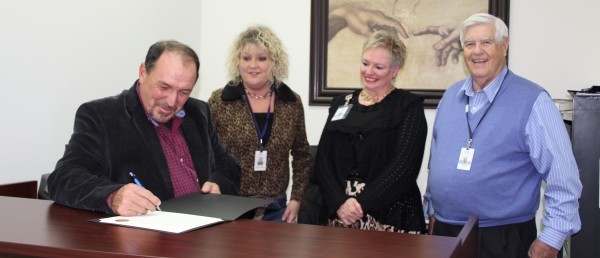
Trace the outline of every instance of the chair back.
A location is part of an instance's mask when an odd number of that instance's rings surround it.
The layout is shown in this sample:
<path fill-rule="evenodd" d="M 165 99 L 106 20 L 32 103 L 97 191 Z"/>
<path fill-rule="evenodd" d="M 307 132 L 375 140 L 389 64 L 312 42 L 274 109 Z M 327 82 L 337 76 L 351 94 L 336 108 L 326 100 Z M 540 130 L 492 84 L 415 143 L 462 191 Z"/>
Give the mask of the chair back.
<path fill-rule="evenodd" d="M 51 200 L 50 199 L 47 183 L 48 178 L 50 174 L 51 173 L 46 173 L 41 176 L 38 192 L 37 197 L 39 199 Z"/>
<path fill-rule="evenodd" d="M 460 243 L 456 251 L 452 257 L 457 258 L 477 258 L 478 254 L 478 237 L 479 221 L 477 216 L 471 215 L 457 237 L 460 239 Z"/>
<path fill-rule="evenodd" d="M 310 148 L 310 152 L 312 157 L 312 161 L 309 181 L 306 187 L 306 189 L 299 213 L 298 214 L 298 223 L 303 224 L 324 225 L 326 221 L 324 218 L 324 215 L 322 211 L 322 202 L 319 187 L 317 183 L 316 177 L 314 174 L 314 163 L 316 158 L 317 146 L 311 144 Z"/>

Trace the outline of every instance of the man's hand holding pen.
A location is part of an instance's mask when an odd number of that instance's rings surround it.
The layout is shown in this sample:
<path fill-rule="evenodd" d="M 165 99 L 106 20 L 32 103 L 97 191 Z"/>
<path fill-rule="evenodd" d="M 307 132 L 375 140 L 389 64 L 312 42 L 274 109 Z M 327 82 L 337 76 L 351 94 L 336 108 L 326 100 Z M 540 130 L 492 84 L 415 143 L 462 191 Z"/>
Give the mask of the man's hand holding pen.
<path fill-rule="evenodd" d="M 130 183 L 122 187 L 116 191 L 108 198 L 109 202 L 108 203 L 111 208 L 116 214 L 124 216 L 134 216 L 140 214 L 145 214 L 149 211 L 156 211 L 158 207 L 161 203 L 160 199 L 144 188 L 132 183 Z"/>
<path fill-rule="evenodd" d="M 134 183 L 135 184 L 140 187 L 145 189 L 145 188 L 140 181 L 133 172 L 130 171 L 129 174 L 132 179 Z M 156 209 L 159 211 L 161 211 L 161 210 L 158 205 L 156 205 Z"/>
<path fill-rule="evenodd" d="M 147 213 L 149 211 L 160 211 L 159 206 L 161 202 L 159 198 L 154 195 L 151 191 L 146 190 L 140 181 L 133 172 L 128 172 L 133 182 L 125 185 L 114 192 L 107 198 L 107 203 L 113 211 L 115 213 L 122 216 L 133 216 Z M 210 182 L 205 182 L 201 189 L 201 193 L 221 194 L 220 188 L 216 183 Z"/>

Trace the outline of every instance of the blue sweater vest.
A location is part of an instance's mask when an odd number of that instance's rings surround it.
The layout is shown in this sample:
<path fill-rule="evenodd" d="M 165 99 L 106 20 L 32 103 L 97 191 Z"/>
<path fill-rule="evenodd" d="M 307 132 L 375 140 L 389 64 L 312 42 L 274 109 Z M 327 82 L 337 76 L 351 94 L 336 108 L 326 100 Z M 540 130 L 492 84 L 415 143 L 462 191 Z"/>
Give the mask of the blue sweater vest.
<path fill-rule="evenodd" d="M 466 146 L 469 136 L 465 107 L 468 96 L 458 92 L 465 81 L 457 82 L 446 91 L 439 105 L 434 126 L 433 136 L 436 142 L 435 147 L 431 154 L 428 186 L 437 219 L 448 224 L 461 225 L 465 223 L 469 215 L 479 215 L 480 227 L 486 227 L 523 222 L 533 219 L 539 204 L 541 177 L 531 161 L 526 143 L 525 128 L 534 103 L 543 88 L 509 71 L 495 98 L 494 102 L 484 119 L 479 123 L 489 104 L 473 115 L 469 115 L 471 127 L 474 131 L 471 147 L 475 151 L 470 171 L 458 170 L 457 166 L 461 149 Z"/>

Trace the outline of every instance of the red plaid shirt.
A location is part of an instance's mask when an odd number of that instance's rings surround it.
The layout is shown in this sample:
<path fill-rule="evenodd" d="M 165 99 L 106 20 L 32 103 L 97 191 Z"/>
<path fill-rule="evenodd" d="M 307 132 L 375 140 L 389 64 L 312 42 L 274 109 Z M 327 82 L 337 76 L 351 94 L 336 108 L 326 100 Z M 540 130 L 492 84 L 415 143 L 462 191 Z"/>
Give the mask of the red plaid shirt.
<path fill-rule="evenodd" d="M 199 191 L 200 189 L 199 183 L 189 150 L 181 128 L 182 118 L 185 116 L 185 112 L 181 109 L 173 119 L 172 124 L 170 129 L 163 124 L 155 123 L 157 122 L 151 119 L 151 120 L 158 135 L 166 158 L 171 177 L 175 197 L 176 197 Z"/>
<path fill-rule="evenodd" d="M 199 182 L 189 150 L 181 128 L 182 119 L 185 115 L 185 111 L 182 109 L 174 117 L 170 129 L 163 124 L 158 123 L 147 114 L 146 115 L 148 119 L 154 126 L 155 130 L 159 137 L 160 141 L 167 163 L 170 174 L 175 197 L 176 197 L 199 191 L 200 189 Z M 139 85 L 138 83 L 136 90 L 139 97 Z M 140 97 L 140 102 L 143 107 L 143 102 Z"/>

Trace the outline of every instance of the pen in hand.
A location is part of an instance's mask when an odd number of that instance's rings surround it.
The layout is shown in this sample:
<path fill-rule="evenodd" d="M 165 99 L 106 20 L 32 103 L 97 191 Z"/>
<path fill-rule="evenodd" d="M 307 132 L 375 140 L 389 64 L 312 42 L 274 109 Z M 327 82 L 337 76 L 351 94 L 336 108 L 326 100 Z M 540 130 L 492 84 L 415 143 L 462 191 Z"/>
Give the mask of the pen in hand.
<path fill-rule="evenodd" d="M 141 183 L 134 173 L 133 172 L 129 172 L 129 174 L 133 180 L 135 184 L 139 186 L 140 187 L 145 189 L 145 188 Z M 162 211 L 161 210 L 159 206 L 156 206 L 156 208 L 158 211 Z"/>

